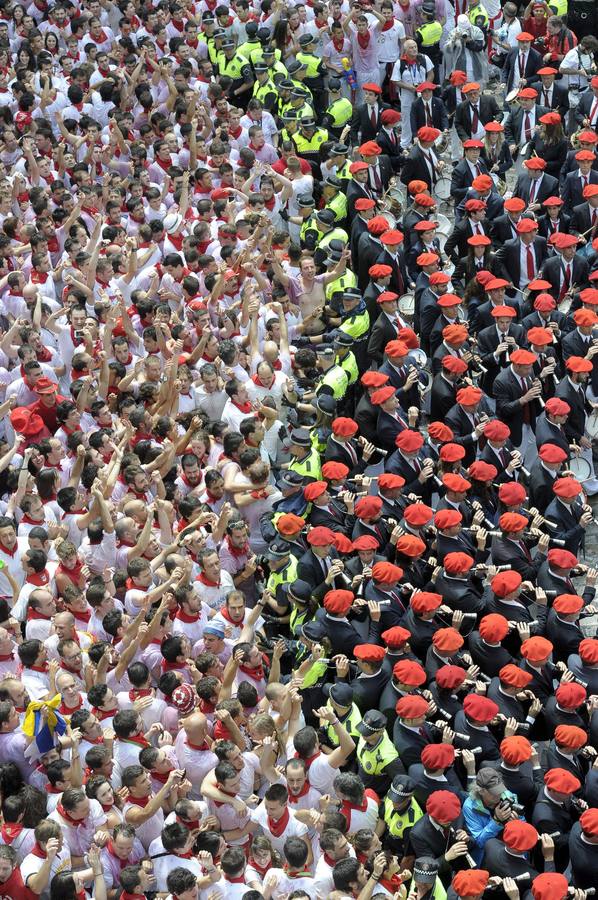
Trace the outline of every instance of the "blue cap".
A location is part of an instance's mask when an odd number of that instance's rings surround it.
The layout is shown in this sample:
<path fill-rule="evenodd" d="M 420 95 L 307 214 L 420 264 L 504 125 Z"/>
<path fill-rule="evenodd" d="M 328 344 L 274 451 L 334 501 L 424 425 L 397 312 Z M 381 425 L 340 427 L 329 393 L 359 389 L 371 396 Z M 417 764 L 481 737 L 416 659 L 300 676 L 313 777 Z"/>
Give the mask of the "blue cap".
<path fill-rule="evenodd" d="M 213 622 L 205 626 L 203 634 L 208 634 L 216 636 L 220 638 L 224 638 L 225 633 L 224 626 Z"/>

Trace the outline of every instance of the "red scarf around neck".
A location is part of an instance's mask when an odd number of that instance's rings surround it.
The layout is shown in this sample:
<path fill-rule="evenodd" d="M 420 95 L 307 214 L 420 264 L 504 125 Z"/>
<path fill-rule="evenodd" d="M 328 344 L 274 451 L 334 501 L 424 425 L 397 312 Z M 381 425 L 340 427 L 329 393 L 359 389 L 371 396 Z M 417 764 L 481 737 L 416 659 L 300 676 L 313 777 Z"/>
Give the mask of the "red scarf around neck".
<path fill-rule="evenodd" d="M 300 791 L 296 794 L 293 794 L 290 790 L 288 795 L 289 799 L 289 803 L 294 804 L 298 803 L 301 798 L 307 795 L 310 789 L 310 783 L 307 778 L 304 784 Z"/>
<path fill-rule="evenodd" d="M 268 828 L 273 836 L 280 837 L 287 827 L 290 817 L 290 812 L 287 806 L 282 815 L 278 821 L 275 821 L 268 815 Z"/>
<path fill-rule="evenodd" d="M 252 668 L 246 665 L 239 665 L 239 670 L 245 674 L 253 680 L 260 681 L 264 679 L 265 675 L 264 670 L 262 665 Z"/>
<path fill-rule="evenodd" d="M 64 806 L 59 802 L 57 805 L 56 810 L 68 823 L 74 827 L 78 827 L 83 824 L 84 820 L 77 820 L 72 817 L 69 812 L 65 810 Z"/>
<path fill-rule="evenodd" d="M 369 31 L 364 34 L 357 32 L 357 38 L 360 48 L 364 50 L 368 48 L 371 38 L 370 32 Z"/>
<path fill-rule="evenodd" d="M 24 826 L 20 823 L 4 823 L 1 828 L 0 832 L 3 844 L 10 845 L 17 838 L 22 831 Z"/>

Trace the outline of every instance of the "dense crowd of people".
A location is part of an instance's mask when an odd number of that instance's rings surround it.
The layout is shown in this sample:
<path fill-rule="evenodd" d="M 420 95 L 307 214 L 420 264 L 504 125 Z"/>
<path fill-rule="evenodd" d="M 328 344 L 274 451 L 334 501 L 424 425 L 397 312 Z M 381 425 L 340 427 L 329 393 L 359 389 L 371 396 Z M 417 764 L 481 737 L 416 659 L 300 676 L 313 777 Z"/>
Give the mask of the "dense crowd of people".
<path fill-rule="evenodd" d="M 592 533 L 598 405 L 598 37 L 569 17 L 566 0 L 522 4 L 492 0 L 309 0 L 288 5 L 281 0 L 119 0 L 0 2 L 0 900 L 566 900 L 588 900 L 598 884 L 598 577 Z"/>

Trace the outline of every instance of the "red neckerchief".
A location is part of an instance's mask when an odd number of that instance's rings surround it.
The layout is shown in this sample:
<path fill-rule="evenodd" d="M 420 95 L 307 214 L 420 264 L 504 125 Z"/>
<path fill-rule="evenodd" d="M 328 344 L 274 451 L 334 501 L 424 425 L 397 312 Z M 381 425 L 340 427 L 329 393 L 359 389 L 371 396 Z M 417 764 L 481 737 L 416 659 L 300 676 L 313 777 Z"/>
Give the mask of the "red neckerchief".
<path fill-rule="evenodd" d="M 230 883 L 235 883 L 244 884 L 246 883 L 244 874 L 238 877 L 234 877 L 224 874 L 224 880 Z"/>
<path fill-rule="evenodd" d="M 290 811 L 286 806 L 285 809 L 279 820 L 275 822 L 269 815 L 267 818 L 268 828 L 273 836 L 280 837 L 287 827 L 290 817 Z"/>
<path fill-rule="evenodd" d="M 18 547 L 18 542 L 15 542 L 14 548 L 11 550 L 7 548 L 4 544 L 0 543 L 0 551 L 5 553 L 11 557 L 14 557 L 17 551 Z"/>
<path fill-rule="evenodd" d="M 231 403 L 240 411 L 245 414 L 249 414 L 251 411 L 251 403 L 248 399 L 244 404 L 240 404 L 231 399 Z M 235 294 L 230 295 L 235 297 Z"/>
<path fill-rule="evenodd" d="M 107 851 L 119 864 L 121 870 L 129 864 L 128 859 L 123 860 L 116 855 L 114 848 L 113 842 L 110 838 L 106 846 Z"/>
<path fill-rule="evenodd" d="M 259 681 L 263 680 L 265 676 L 264 670 L 262 665 L 252 668 L 246 665 L 240 664 L 238 670 L 249 676 L 252 680 Z"/>
<path fill-rule="evenodd" d="M 379 884 L 383 886 L 390 894 L 394 896 L 394 895 L 400 887 L 402 883 L 401 879 L 396 872 L 390 879 L 384 878 L 379 878 Z"/>
<path fill-rule="evenodd" d="M 4 844 L 10 845 L 19 835 L 23 829 L 24 826 L 20 823 L 3 823 L 0 832 Z"/>
<path fill-rule="evenodd" d="M 138 734 L 134 735 L 130 735 L 127 739 L 119 739 L 126 743 L 132 743 L 137 745 L 141 747 L 145 747 L 149 746 L 149 742 L 143 734 Z"/>
<path fill-rule="evenodd" d="M 34 269 L 32 269 L 30 275 L 30 279 L 33 283 L 40 284 L 45 284 L 49 276 L 49 273 L 41 273 Z"/>
<path fill-rule="evenodd" d="M 37 610 L 29 607 L 27 613 L 27 621 L 36 620 L 43 620 L 50 621 L 53 616 L 47 616 L 43 614 Z"/>
<path fill-rule="evenodd" d="M 216 704 L 206 700 L 200 699 L 198 706 L 201 712 L 205 715 L 214 714 Z"/>
<path fill-rule="evenodd" d="M 223 722 L 217 720 L 214 725 L 213 736 L 214 740 L 231 740 L 232 736 L 231 732 L 227 729 Z"/>
<path fill-rule="evenodd" d="M 380 30 L 383 32 L 390 30 L 393 26 L 395 22 L 394 17 L 390 20 L 386 21 Z"/>
<path fill-rule="evenodd" d="M 153 695 L 153 691 L 151 687 L 146 689 L 133 689 L 129 691 L 129 699 L 133 702 L 138 699 Z"/>
<path fill-rule="evenodd" d="M 229 534 L 226 537 L 227 548 L 234 557 L 239 557 L 244 556 L 249 554 L 250 550 L 250 546 L 248 540 L 241 548 L 237 548 L 232 545 Z"/>
<path fill-rule="evenodd" d="M 47 243 L 49 252 L 54 253 L 59 252 L 60 248 L 58 240 L 55 236 L 53 237 L 47 238 Z"/>
<path fill-rule="evenodd" d="M 91 616 L 91 610 L 81 611 L 76 611 L 70 610 L 76 621 L 86 625 L 89 623 Z"/>
<path fill-rule="evenodd" d="M 200 745 L 195 744 L 188 740 L 186 740 L 184 744 L 190 748 L 190 749 L 195 750 L 201 752 L 205 752 L 211 750 L 206 740 Z M 232 796 L 236 796 L 234 793 Z"/>
<path fill-rule="evenodd" d="M 365 50 L 369 45 L 371 36 L 369 31 L 364 34 L 358 32 L 357 37 L 358 43 L 361 49 Z"/>
<path fill-rule="evenodd" d="M 301 798 L 307 795 L 309 791 L 311 786 L 307 778 L 304 785 L 298 793 L 294 794 L 290 791 L 288 792 L 289 802 L 296 804 L 299 800 Z"/>
<path fill-rule="evenodd" d="M 24 514 L 21 519 L 21 524 L 30 524 L 34 526 L 43 527 L 45 521 L 44 519 L 40 520 L 35 520 L 31 518 L 28 514 Z"/>
<path fill-rule="evenodd" d="M 312 755 L 308 757 L 303 759 L 305 765 L 308 769 L 314 761 L 322 754 L 318 751 Z M 301 758 L 297 752 L 295 752 L 293 757 L 298 759 Z"/>
<path fill-rule="evenodd" d="M 262 866 L 257 863 L 254 859 L 250 857 L 248 864 L 263 878 L 264 876 L 269 870 L 272 866 L 272 860 L 266 866 Z"/>
<path fill-rule="evenodd" d="M 365 795 L 362 804 L 353 804 L 346 800 L 343 800 L 341 804 L 340 811 L 345 817 L 347 824 L 347 829 L 349 830 L 351 819 L 352 810 L 358 811 L 363 813 L 367 810 L 368 800 Z"/>
<path fill-rule="evenodd" d="M 108 711 L 102 710 L 96 707 L 92 707 L 92 713 L 97 717 L 99 721 L 103 721 L 114 716 L 118 710 L 117 708 Z M 89 737 L 85 739 L 89 741 Z M 102 738 L 100 742 L 104 740 Z"/>
<path fill-rule="evenodd" d="M 62 794 L 63 791 L 54 787 L 48 782 L 45 786 L 45 791 L 50 794 Z M 58 711 L 62 712 L 62 709 Z"/>
<path fill-rule="evenodd" d="M 191 624 L 196 622 L 199 620 L 200 616 L 199 612 L 195 614 L 190 614 L 185 612 L 182 608 L 178 608 L 175 618 L 182 622 Z"/>
<path fill-rule="evenodd" d="M 152 793 L 146 796 L 142 797 L 136 797 L 130 796 L 127 798 L 129 802 L 135 805 L 145 808 L 153 797 Z"/>
<path fill-rule="evenodd" d="M 0 662 L 4 662 L 13 660 L 15 659 L 14 652 L 14 651 L 10 653 L 5 655 L 0 655 Z"/>
<path fill-rule="evenodd" d="M 76 586 L 78 586 L 82 573 L 83 563 L 78 561 L 76 565 L 71 570 L 65 567 L 61 561 L 57 568 L 57 574 L 59 573 L 64 575 Z M 83 614 L 81 614 L 77 617 L 83 618 Z M 86 621 L 89 621 L 89 615 Z"/>
<path fill-rule="evenodd" d="M 81 668 L 76 668 L 68 663 L 63 659 L 61 659 L 60 664 L 61 668 L 76 675 L 81 676 Z"/>
<path fill-rule="evenodd" d="M 182 234 L 168 234 L 168 239 L 171 244 L 179 251 L 182 249 L 184 237 Z"/>
<path fill-rule="evenodd" d="M 165 172 L 172 166 L 172 161 L 169 155 L 168 161 L 164 161 L 157 157 L 154 160 L 155 163 L 158 164 L 161 169 Z"/>
<path fill-rule="evenodd" d="M 178 20 L 178 21 L 171 17 L 170 24 L 174 26 L 177 31 L 182 32 L 184 31 L 184 21 L 182 20 Z"/>
<path fill-rule="evenodd" d="M 173 671 L 180 671 L 186 668 L 186 663 L 171 662 L 163 658 L 161 665 L 162 672 Z"/>
<path fill-rule="evenodd" d="M 25 581 L 29 584 L 36 586 L 46 586 L 50 580 L 49 573 L 45 569 L 40 573 L 35 573 L 26 577 Z"/>
<path fill-rule="evenodd" d="M 64 809 L 63 804 L 59 802 L 56 808 L 57 812 L 71 825 L 74 827 L 78 827 L 83 824 L 83 820 L 76 820 Z"/>
<path fill-rule="evenodd" d="M 83 704 L 83 698 L 79 693 L 78 698 L 78 703 L 73 707 L 68 707 L 63 699 L 59 708 L 59 712 L 63 715 L 72 715 L 72 713 L 82 708 Z"/>
<path fill-rule="evenodd" d="M 292 879 L 306 877 L 311 877 L 311 873 L 307 870 L 303 870 L 293 871 L 290 870 L 286 862 L 283 867 L 284 872 L 287 877 Z"/>
<path fill-rule="evenodd" d="M 223 606 L 220 611 L 221 616 L 232 625 L 236 627 L 242 627 L 243 623 L 243 620 L 237 622 L 233 620 L 231 616 L 229 611 L 226 606 Z"/>
<path fill-rule="evenodd" d="M 46 852 L 40 847 L 39 843 L 36 842 L 31 850 L 31 854 L 40 859 L 45 860 L 47 856 Z"/>
<path fill-rule="evenodd" d="M 231 797 L 236 797 L 236 792 L 229 792 L 218 786 L 218 789 L 224 794 Z M 225 805 L 226 805 L 225 802 L 214 801 L 215 806 L 217 807 L 221 807 Z"/>
<path fill-rule="evenodd" d="M 214 582 L 208 579 L 206 575 L 202 571 L 196 580 L 199 581 L 203 584 L 208 587 L 220 587 L 220 583 Z"/>
<path fill-rule="evenodd" d="M 120 900 L 146 900 L 146 894 L 141 894 L 135 893 L 133 894 L 126 891 L 123 891 L 120 896 Z"/>

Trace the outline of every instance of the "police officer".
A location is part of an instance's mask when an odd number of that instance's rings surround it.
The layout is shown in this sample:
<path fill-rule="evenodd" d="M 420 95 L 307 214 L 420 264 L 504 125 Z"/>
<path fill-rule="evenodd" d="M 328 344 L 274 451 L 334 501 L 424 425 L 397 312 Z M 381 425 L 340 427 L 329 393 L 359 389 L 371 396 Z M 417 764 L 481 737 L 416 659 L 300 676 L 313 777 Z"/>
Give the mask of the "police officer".
<path fill-rule="evenodd" d="M 333 211 L 328 209 L 321 209 L 316 212 L 315 216 L 319 234 L 316 244 L 316 252 L 314 256 L 314 260 L 316 267 L 320 268 L 323 264 L 328 255 L 329 246 L 332 241 L 341 241 L 343 245 L 347 245 L 349 240 L 347 232 L 335 224 L 335 217 Z"/>
<path fill-rule="evenodd" d="M 317 360 L 317 364 L 322 373 L 321 377 L 316 387 L 316 394 L 321 392 L 332 395 L 336 402 L 342 401 L 345 396 L 348 386 L 348 378 L 346 373 L 337 363 L 334 348 L 328 344 L 320 344 L 316 346 Z"/>
<path fill-rule="evenodd" d="M 327 706 L 332 709 L 340 721 L 357 744 L 359 738 L 357 727 L 361 721 L 361 714 L 357 706 L 353 701 L 353 689 L 350 684 L 340 683 L 328 684 L 324 686 L 324 693 L 328 693 Z M 322 742 L 333 749 L 339 745 L 339 739 L 331 725 L 328 722 L 323 730 Z"/>
<path fill-rule="evenodd" d="M 335 143 L 329 151 L 329 162 L 336 167 L 335 175 L 344 183 L 344 190 L 346 191 L 347 186 L 352 179 L 350 171 L 349 149 L 347 145 L 342 143 Z"/>
<path fill-rule="evenodd" d="M 367 351 L 370 329 L 370 316 L 360 290 L 356 287 L 346 288 L 343 294 L 341 314 L 341 323 L 338 330 L 352 336 L 354 342 L 353 350 L 359 371 L 362 372 L 367 370 L 369 363 Z"/>
<path fill-rule="evenodd" d="M 234 40 L 226 37 L 222 43 L 222 50 L 217 57 L 217 63 L 220 76 L 229 76 L 233 81 L 227 93 L 230 100 L 245 108 L 248 102 L 253 83 L 250 63 L 247 59 L 236 51 Z"/>
<path fill-rule="evenodd" d="M 349 269 L 345 268 L 344 274 L 340 275 L 326 285 L 325 294 L 327 302 L 334 310 L 337 316 L 340 312 L 342 295 L 345 290 L 352 287 L 356 287 L 357 281 L 355 274 Z M 325 262 L 327 270 L 330 271 L 335 267 L 342 258 L 346 245 L 342 241 L 334 239 L 330 242 L 328 250 L 328 257 Z"/>
<path fill-rule="evenodd" d="M 315 216 L 315 202 L 312 196 L 308 194 L 302 194 L 297 196 L 297 205 L 299 209 L 299 216 L 292 219 L 298 218 L 301 223 L 300 232 L 300 247 L 314 251 L 320 233 L 317 226 L 317 222 Z"/>
<path fill-rule="evenodd" d="M 482 3 L 478 2 L 471 6 L 467 13 L 469 20 L 471 24 L 481 29 L 486 36 L 489 26 L 489 18 L 488 13 Z"/>
<path fill-rule="evenodd" d="M 413 796 L 415 787 L 413 780 L 409 776 L 400 774 L 395 776 L 383 802 L 383 819 L 386 827 L 383 838 L 383 844 L 384 848 L 400 858 L 406 855 L 408 836 L 412 827 L 423 815 L 423 811 Z"/>
<path fill-rule="evenodd" d="M 341 135 L 346 125 L 350 122 L 353 112 L 353 107 L 349 99 L 342 96 L 340 79 L 331 77 L 328 82 L 328 86 L 329 104 L 323 117 L 322 122 L 323 125 L 335 139 L 340 140 Z"/>
<path fill-rule="evenodd" d="M 301 122 L 305 119 L 310 119 L 314 120 L 314 114 L 313 100 L 310 93 L 307 88 L 300 84 L 293 83 L 293 87 L 290 93 L 291 109 L 296 110 L 297 119 Z"/>
<path fill-rule="evenodd" d="M 286 67 L 281 60 L 281 51 L 270 46 L 263 47 L 263 58 L 267 65 L 270 79 L 277 85 L 284 79 L 288 79 L 288 72 Z"/>
<path fill-rule="evenodd" d="M 305 80 L 307 73 L 307 64 L 296 58 L 296 59 L 288 63 L 287 68 L 288 74 L 295 86 L 303 89 L 308 97 L 310 105 L 314 106 L 313 95 L 309 87 L 305 82 Z"/>
<path fill-rule="evenodd" d="M 304 83 L 310 90 L 312 94 L 316 111 L 319 116 L 321 116 L 321 111 L 325 108 L 326 98 L 326 93 L 324 85 L 324 79 L 326 72 L 326 68 L 321 58 L 313 54 L 315 41 L 312 34 L 307 33 L 300 36 L 299 40 L 300 50 L 296 55 L 296 60 L 306 66 L 306 71 L 304 79 Z"/>
<path fill-rule="evenodd" d="M 325 208 L 333 211 L 336 224 L 344 226 L 347 215 L 347 199 L 343 189 L 344 186 L 343 181 L 334 175 L 328 175 L 323 182 L 322 194 L 324 200 Z"/>
<path fill-rule="evenodd" d="M 278 539 L 269 545 L 266 555 L 269 562 L 270 574 L 267 581 L 267 589 L 278 602 L 286 606 L 286 592 L 283 587 L 297 580 L 297 570 L 298 562 L 296 557 L 290 554 L 287 542 Z"/>
<path fill-rule="evenodd" d="M 292 141 L 293 136 L 298 133 L 299 125 L 299 118 L 296 110 L 289 104 L 286 108 L 284 113 L 280 114 L 280 117 L 283 123 L 283 126 L 280 132 L 280 138 L 281 142 Z M 279 110 L 280 108 L 280 99 L 279 101 Z"/>
<path fill-rule="evenodd" d="M 442 55 L 440 47 L 440 41 L 442 36 L 443 30 L 442 26 L 437 19 L 434 0 L 425 0 L 421 10 L 423 22 L 421 26 L 416 30 L 415 37 L 419 51 L 427 55 L 434 65 L 434 79 L 437 84 L 439 80 L 439 72 Z"/>
<path fill-rule="evenodd" d="M 321 461 L 318 453 L 313 449 L 311 439 L 310 431 L 305 428 L 295 428 L 291 433 L 291 442 L 289 450 L 291 456 L 291 460 L 288 469 L 304 477 L 304 484 L 313 481 L 321 480 Z"/>
<path fill-rule="evenodd" d="M 360 737 L 357 748 L 358 773 L 365 786 L 371 788 L 380 796 L 385 796 L 395 776 L 404 773 L 404 768 L 399 758 L 398 753 L 386 730 L 387 722 L 386 717 L 377 710 L 370 710 L 364 714 L 362 721 L 356 726 Z"/>
<path fill-rule="evenodd" d="M 287 596 L 292 608 L 289 621 L 289 627 L 291 634 L 295 639 L 300 640 L 303 626 L 310 615 L 310 605 L 312 590 L 310 586 L 307 582 L 301 580 L 297 580 L 288 586 L 287 591 Z"/>
<path fill-rule="evenodd" d="M 420 857 L 415 860 L 413 875 L 407 900 L 446 900 L 447 893 L 442 882 L 438 876 L 439 868 L 437 861 L 431 857 Z"/>
<path fill-rule="evenodd" d="M 279 99 L 279 94 L 275 85 L 270 79 L 268 67 L 265 61 L 256 60 L 253 67 L 256 79 L 253 85 L 253 97 L 259 100 L 267 111 L 275 115 L 277 110 L 277 106 Z"/>
<path fill-rule="evenodd" d="M 255 51 L 261 52 L 261 43 L 258 36 L 258 23 L 249 21 L 246 25 L 245 29 L 247 40 L 238 46 L 238 53 L 250 62 L 251 60 L 251 54 Z"/>
<path fill-rule="evenodd" d="M 346 373 L 348 378 L 349 388 L 348 393 L 353 397 L 354 392 L 359 376 L 359 371 L 355 355 L 352 350 L 354 341 L 350 334 L 341 330 L 337 330 L 334 335 L 334 345 L 337 355 L 337 362 Z"/>
<path fill-rule="evenodd" d="M 319 173 L 319 164 L 321 160 L 321 145 L 330 139 L 326 130 L 317 126 L 313 116 L 300 117 L 300 123 L 299 132 L 291 137 L 296 147 L 298 155 L 316 165 Z"/>

